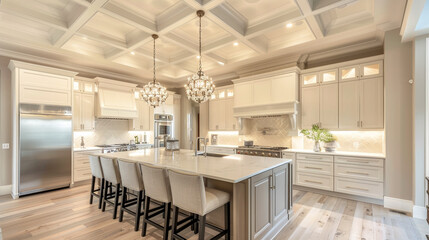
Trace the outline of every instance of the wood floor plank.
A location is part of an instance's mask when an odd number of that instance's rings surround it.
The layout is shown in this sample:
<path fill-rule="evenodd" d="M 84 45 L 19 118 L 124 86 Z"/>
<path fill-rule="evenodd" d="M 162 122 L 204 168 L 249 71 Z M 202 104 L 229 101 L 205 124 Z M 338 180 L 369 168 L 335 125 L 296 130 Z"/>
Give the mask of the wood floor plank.
<path fill-rule="evenodd" d="M 120 223 L 112 218 L 112 209 L 110 205 L 104 213 L 97 208 L 97 198 L 93 205 L 89 205 L 89 184 L 77 187 L 44 193 L 13 200 L 9 197 L 0 197 L 0 236 L 3 236 L 3 240 L 75 239 L 90 240 L 135 240 L 139 239 L 152 240 L 162 239 L 162 232 L 154 227 L 148 226 L 147 236 L 142 239 L 140 231 L 134 232 L 134 218 L 128 214 L 124 214 L 124 221 Z M 355 239 L 364 240 L 375 239 L 404 240 L 425 239 L 425 234 L 429 233 L 429 226 L 424 220 L 414 219 L 406 215 L 390 211 L 381 206 L 349 200 L 303 191 L 294 191 L 293 196 L 294 200 L 293 213 L 289 222 L 276 237 L 277 240 L 292 240 L 303 239 L 308 240 Z M 193 240 L 199 238 L 188 229 L 183 235 L 188 239 Z M 213 230 L 206 228 L 207 239 L 215 234 Z M 162 225 L 162 217 L 154 219 Z"/>

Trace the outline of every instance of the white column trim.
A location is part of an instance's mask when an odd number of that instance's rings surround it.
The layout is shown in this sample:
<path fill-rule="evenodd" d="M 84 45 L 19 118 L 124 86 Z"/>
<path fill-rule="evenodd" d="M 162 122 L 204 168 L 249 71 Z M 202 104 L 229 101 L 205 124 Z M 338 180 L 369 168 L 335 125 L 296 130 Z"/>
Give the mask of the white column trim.
<path fill-rule="evenodd" d="M 413 218 L 423 219 L 425 220 L 427 216 L 425 215 L 427 215 L 427 211 L 425 207 L 418 206 L 414 205 L 413 210 Z"/>

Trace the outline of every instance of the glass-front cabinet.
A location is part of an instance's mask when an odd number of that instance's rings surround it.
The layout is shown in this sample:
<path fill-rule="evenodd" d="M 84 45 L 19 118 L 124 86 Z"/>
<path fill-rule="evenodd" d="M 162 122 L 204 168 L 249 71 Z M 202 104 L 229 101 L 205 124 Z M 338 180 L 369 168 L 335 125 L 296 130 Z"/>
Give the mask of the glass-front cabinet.
<path fill-rule="evenodd" d="M 343 81 L 347 81 L 351 80 L 362 79 L 378 77 L 383 76 L 383 62 L 381 61 L 373 61 L 375 62 L 370 62 L 368 63 L 351 66 L 343 67 L 339 69 L 340 75 L 340 80 Z"/>
<path fill-rule="evenodd" d="M 89 93 L 93 93 L 97 91 L 95 82 L 94 82 L 89 79 L 82 78 L 76 77 L 73 83 L 73 90 L 77 92 Z"/>
<path fill-rule="evenodd" d="M 322 84 L 326 84 L 338 82 L 338 73 L 337 69 L 333 69 L 331 70 L 321 71 L 319 74 L 320 79 L 320 83 Z"/>
<path fill-rule="evenodd" d="M 351 80 L 355 80 L 359 78 L 359 70 L 358 66 L 347 66 L 349 67 L 344 67 L 339 69 L 340 75 L 341 80 L 346 81 Z"/>
<path fill-rule="evenodd" d="M 310 74 L 306 74 L 302 75 L 301 80 L 301 86 L 306 87 L 318 85 L 319 83 L 318 73 L 308 73 Z"/>

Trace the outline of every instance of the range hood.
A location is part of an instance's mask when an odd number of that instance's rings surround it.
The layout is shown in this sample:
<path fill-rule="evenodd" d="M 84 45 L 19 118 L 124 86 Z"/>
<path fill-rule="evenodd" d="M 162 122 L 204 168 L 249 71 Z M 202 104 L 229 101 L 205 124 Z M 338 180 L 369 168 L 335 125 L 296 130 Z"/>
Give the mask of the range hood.
<path fill-rule="evenodd" d="M 288 116 L 290 120 L 292 130 L 293 129 L 297 129 L 297 122 L 298 108 L 299 106 L 297 100 L 292 102 L 273 103 L 267 104 L 255 105 L 239 107 L 234 107 L 234 117 L 241 118 L 260 118 L 267 117 Z"/>
<path fill-rule="evenodd" d="M 126 83 L 103 78 L 96 78 L 98 85 L 97 101 L 96 110 L 96 118 L 119 119 L 128 119 L 137 118 L 138 114 L 135 100 L 134 95 L 134 88 L 138 85 Z"/>

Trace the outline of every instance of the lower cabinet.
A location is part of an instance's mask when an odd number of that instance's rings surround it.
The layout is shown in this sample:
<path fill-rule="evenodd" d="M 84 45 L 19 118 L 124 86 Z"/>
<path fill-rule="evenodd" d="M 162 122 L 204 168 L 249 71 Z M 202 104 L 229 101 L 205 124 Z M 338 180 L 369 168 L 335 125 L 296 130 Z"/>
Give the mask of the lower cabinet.
<path fill-rule="evenodd" d="M 380 158 L 359 157 L 347 156 L 338 156 L 319 154 L 310 154 L 296 153 L 295 168 L 295 174 L 296 176 L 294 184 L 318 189 L 343 193 L 378 199 L 382 199 L 384 195 L 384 159 Z"/>
<path fill-rule="evenodd" d="M 281 225 L 282 222 L 286 222 L 288 219 L 288 214 L 291 207 L 291 197 L 289 194 L 291 191 L 290 164 L 285 164 L 272 170 L 262 173 L 251 178 L 251 202 L 250 200 L 251 208 L 251 239 L 261 239 L 264 237 L 269 236 L 269 232 L 274 228 Z"/>
<path fill-rule="evenodd" d="M 89 161 L 89 155 L 95 153 L 101 153 L 101 150 L 89 150 L 87 151 L 75 151 L 73 154 L 73 182 L 77 182 L 91 179 L 92 174 L 91 171 Z"/>

